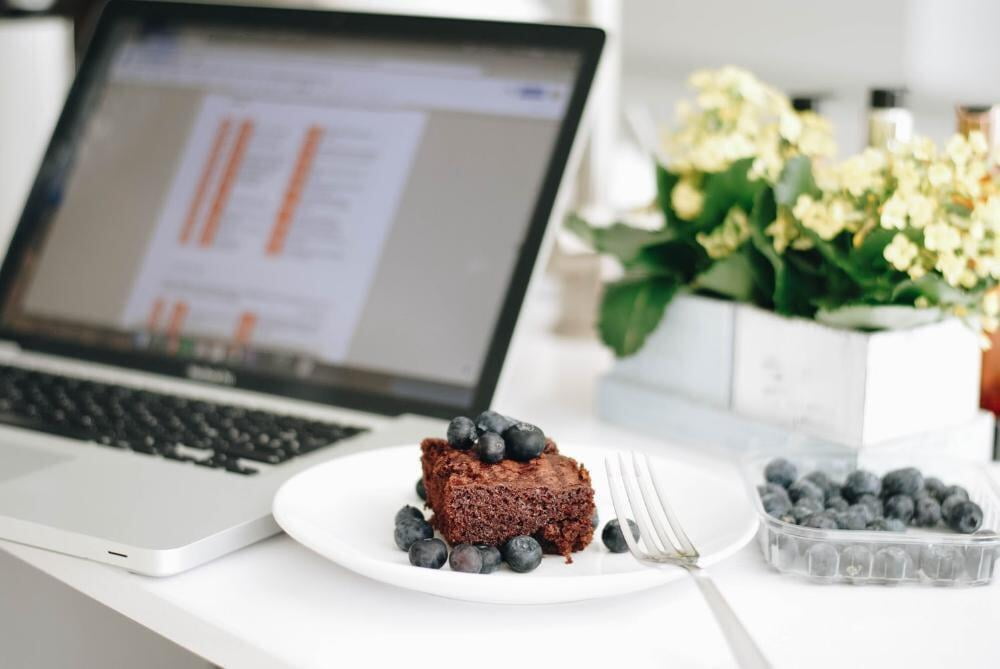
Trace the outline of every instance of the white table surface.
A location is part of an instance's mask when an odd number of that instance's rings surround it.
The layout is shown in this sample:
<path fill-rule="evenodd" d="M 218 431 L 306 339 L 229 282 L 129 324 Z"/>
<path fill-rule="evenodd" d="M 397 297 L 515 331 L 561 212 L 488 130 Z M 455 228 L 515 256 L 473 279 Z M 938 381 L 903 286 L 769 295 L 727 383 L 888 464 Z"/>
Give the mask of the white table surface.
<path fill-rule="evenodd" d="M 1 541 L 0 548 L 217 665 L 228 667 L 314 666 L 319 667 L 396 666 L 411 668 L 453 666 L 498 667 L 575 666 L 733 666 L 726 647 L 694 585 L 687 578 L 640 594 L 581 603 L 527 607 L 485 605 L 446 600 L 377 583 L 337 567 L 281 534 L 187 573 L 164 579 L 142 577 L 107 566 Z M 995 667 L 1000 665 L 1000 588 L 866 587 L 820 585 L 776 573 L 765 564 L 755 542 L 711 570 L 719 586 L 776 667 L 906 666 L 911 667 Z M 545 330 L 550 301 L 543 290 L 530 299 L 524 326 L 511 351 L 509 382 L 497 398 L 496 408 L 539 423 L 559 441 L 644 449 L 730 471 L 734 487 L 742 485 L 730 464 L 713 455 L 643 437 L 600 422 L 592 416 L 596 376 L 610 365 L 610 355 L 595 342 L 555 339 Z"/>

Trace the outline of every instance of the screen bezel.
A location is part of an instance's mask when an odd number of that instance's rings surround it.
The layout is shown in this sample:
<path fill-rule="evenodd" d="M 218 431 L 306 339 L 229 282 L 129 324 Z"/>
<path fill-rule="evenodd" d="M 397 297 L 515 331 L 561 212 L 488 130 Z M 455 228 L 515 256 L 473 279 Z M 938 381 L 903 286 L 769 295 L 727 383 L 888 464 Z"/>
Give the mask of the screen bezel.
<path fill-rule="evenodd" d="M 289 376 L 281 377 L 259 373 L 241 366 L 212 363 L 206 366 L 230 372 L 233 387 L 390 415 L 412 413 L 443 417 L 473 413 L 489 407 L 548 222 L 604 42 L 604 33 L 597 28 L 472 20 L 264 7 L 156 2 L 137 0 L 111 0 L 104 9 L 70 90 L 0 270 L 1 317 L 0 338 L 16 343 L 23 349 L 183 378 L 191 365 L 205 366 L 196 360 L 138 351 L 128 351 L 85 345 L 49 336 L 22 333 L 12 328 L 6 319 L 19 270 L 42 222 L 47 181 L 67 147 L 72 152 L 73 130 L 82 119 L 88 94 L 101 82 L 99 62 L 111 45 L 112 28 L 122 19 L 165 20 L 178 25 L 211 25 L 301 30 L 322 35 L 348 33 L 354 36 L 428 39 L 441 43 L 454 42 L 569 49 L 579 52 L 580 63 L 565 114 L 536 199 L 527 230 L 470 403 L 464 406 L 312 383 Z"/>

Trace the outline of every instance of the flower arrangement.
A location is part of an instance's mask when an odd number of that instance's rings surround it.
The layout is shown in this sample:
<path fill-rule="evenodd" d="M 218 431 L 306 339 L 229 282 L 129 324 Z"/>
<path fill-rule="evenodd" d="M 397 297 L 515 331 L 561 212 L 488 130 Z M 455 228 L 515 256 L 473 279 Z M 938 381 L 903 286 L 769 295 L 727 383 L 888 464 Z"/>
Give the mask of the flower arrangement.
<path fill-rule="evenodd" d="M 991 159 L 985 138 L 980 133 L 953 137 L 942 151 L 923 137 L 887 150 L 868 149 L 839 163 L 834 161 L 835 146 L 829 121 L 815 113 L 794 111 L 787 97 L 743 70 L 729 67 L 694 73 L 689 80 L 698 95 L 677 107 L 679 126 L 663 139 L 667 164 L 657 164 L 657 207 L 662 213 L 662 226 L 652 230 L 620 223 L 597 228 L 574 216 L 568 225 L 598 251 L 618 258 L 624 276 L 606 286 L 599 321 L 601 337 L 620 357 L 636 352 L 657 324 L 677 291 L 683 288 L 749 302 L 783 315 L 837 321 L 837 314 L 854 311 L 853 326 L 876 329 L 879 323 L 857 320 L 858 311 L 888 307 L 924 309 L 928 315 L 956 315 L 990 332 L 997 327 L 1000 305 L 1000 183 L 991 172 Z"/>

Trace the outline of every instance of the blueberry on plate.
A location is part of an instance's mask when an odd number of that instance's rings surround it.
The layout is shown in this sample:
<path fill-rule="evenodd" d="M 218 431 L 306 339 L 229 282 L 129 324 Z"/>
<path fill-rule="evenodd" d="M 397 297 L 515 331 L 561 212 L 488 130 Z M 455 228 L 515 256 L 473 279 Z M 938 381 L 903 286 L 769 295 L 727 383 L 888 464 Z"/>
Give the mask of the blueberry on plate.
<path fill-rule="evenodd" d="M 461 450 L 467 450 L 472 448 L 478 435 L 475 423 L 470 419 L 463 416 L 452 419 L 447 429 L 447 442 L 454 448 Z"/>
<path fill-rule="evenodd" d="M 882 496 L 888 498 L 898 494 L 913 496 L 924 487 L 924 480 L 922 474 L 917 468 L 911 467 L 907 467 L 887 472 L 882 479 Z"/>
<path fill-rule="evenodd" d="M 536 426 L 524 422 L 514 424 L 502 434 L 507 447 L 507 457 L 520 462 L 526 462 L 540 456 L 544 450 L 546 441 L 544 433 Z"/>
<path fill-rule="evenodd" d="M 427 539 L 433 537 L 433 529 L 429 523 L 421 519 L 419 520 L 414 518 L 408 519 L 405 518 L 396 524 L 394 532 L 394 539 L 397 546 L 402 550 L 409 550 L 412 545 L 417 541 Z"/>
<path fill-rule="evenodd" d="M 764 510 L 767 514 L 773 517 L 780 517 L 791 510 L 792 505 L 787 495 L 782 496 L 776 493 L 767 493 L 760 497 Z"/>
<path fill-rule="evenodd" d="M 459 544 L 453 548 L 449 557 L 449 564 L 452 570 L 458 572 L 478 574 L 482 572 L 484 564 L 483 554 L 477 546 L 470 544 Z"/>
<path fill-rule="evenodd" d="M 904 532 L 906 528 L 906 525 L 898 519 L 892 518 L 876 518 L 867 525 L 866 529 L 872 531 Z"/>
<path fill-rule="evenodd" d="M 501 551 L 504 560 L 513 571 L 521 573 L 529 572 L 538 567 L 542 560 L 542 550 L 540 544 L 534 538 L 524 535 L 512 538 L 503 544 Z"/>
<path fill-rule="evenodd" d="M 423 513 L 418 509 L 412 506 L 406 505 L 397 512 L 395 516 L 395 525 L 406 519 L 425 520 Z"/>
<path fill-rule="evenodd" d="M 477 545 L 478 550 L 482 553 L 482 568 L 480 573 L 487 574 L 496 571 L 501 565 L 503 560 L 501 552 L 497 547 L 488 545 Z"/>
<path fill-rule="evenodd" d="M 914 501 L 912 497 L 906 494 L 895 494 L 887 499 L 884 505 L 884 514 L 887 519 L 897 519 L 905 523 L 909 523 L 913 517 L 915 509 Z"/>
<path fill-rule="evenodd" d="M 609 551 L 616 553 L 623 553 L 628 550 L 628 546 L 620 526 L 619 520 L 615 518 L 606 523 L 601 535 L 602 541 Z M 641 534 L 637 525 L 632 519 L 626 519 L 633 537 L 637 542 Z"/>
<path fill-rule="evenodd" d="M 487 410 L 481 413 L 475 420 L 475 426 L 479 435 L 489 432 L 493 432 L 497 434 L 501 435 L 515 422 L 507 417 L 494 411 Z"/>
<path fill-rule="evenodd" d="M 942 520 L 941 506 L 935 497 L 928 492 L 928 496 L 919 497 L 916 501 L 913 522 L 916 526 L 923 527 L 934 527 Z"/>
<path fill-rule="evenodd" d="M 787 488 L 797 479 L 797 469 L 794 464 L 784 458 L 779 457 L 772 460 L 765 466 L 764 473 L 765 480 L 770 483 L 774 483 Z"/>
<path fill-rule="evenodd" d="M 853 531 L 864 530 L 869 522 L 875 519 L 869 517 L 870 512 L 867 507 L 856 505 L 847 510 L 839 513 L 835 516 L 839 529 L 851 530 Z"/>
<path fill-rule="evenodd" d="M 497 463 L 504 459 L 506 449 L 505 440 L 498 434 L 491 431 L 481 434 L 474 448 L 474 452 L 483 463 L 493 464 Z"/>
<path fill-rule="evenodd" d="M 425 485 L 422 477 L 416 481 L 415 489 L 417 494 L 420 499 L 426 501 L 427 498 Z"/>
<path fill-rule="evenodd" d="M 875 474 L 869 471 L 859 469 L 852 472 L 848 475 L 842 488 L 842 495 L 848 502 L 855 503 L 864 495 L 873 495 L 877 497 L 880 493 L 882 484 L 881 479 Z"/>
<path fill-rule="evenodd" d="M 823 491 L 826 498 L 828 499 L 836 496 L 840 496 L 840 485 L 829 478 L 827 474 L 819 470 L 814 470 L 802 478 L 813 482 Z"/>
<path fill-rule="evenodd" d="M 940 502 L 944 500 L 943 494 L 946 488 L 945 484 L 938 478 L 934 477 L 928 477 L 924 479 L 924 490 Z"/>
<path fill-rule="evenodd" d="M 953 507 L 946 519 L 949 526 L 957 532 L 965 534 L 971 534 L 980 529 L 983 521 L 983 512 L 979 505 L 974 502 L 968 501 L 962 501 Z"/>
<path fill-rule="evenodd" d="M 864 529 L 865 526 L 872 521 L 881 516 L 876 514 L 873 510 L 871 505 L 862 503 L 859 502 L 848 507 L 848 512 L 855 514 L 860 518 L 865 519 L 862 527 L 856 529 Z"/>
<path fill-rule="evenodd" d="M 767 483 L 757 486 L 758 495 L 762 496 L 767 493 L 774 493 L 782 495 L 790 500 L 787 489 L 783 486 L 773 483 Z"/>
<path fill-rule="evenodd" d="M 416 541 L 409 547 L 409 560 L 412 565 L 425 568 L 438 569 L 444 565 L 448 557 L 447 545 L 441 539 L 433 538 L 424 538 Z"/>
<path fill-rule="evenodd" d="M 825 499 L 825 493 L 818 485 L 811 481 L 806 479 L 800 479 L 788 487 L 788 492 L 792 501 L 797 503 L 804 498 L 808 498 L 817 499 L 822 505 Z"/>

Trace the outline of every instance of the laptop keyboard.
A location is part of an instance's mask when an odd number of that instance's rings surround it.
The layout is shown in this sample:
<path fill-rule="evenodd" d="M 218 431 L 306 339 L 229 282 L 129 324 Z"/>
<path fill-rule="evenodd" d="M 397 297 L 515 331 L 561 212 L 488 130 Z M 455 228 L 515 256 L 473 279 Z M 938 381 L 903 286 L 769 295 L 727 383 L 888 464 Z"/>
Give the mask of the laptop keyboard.
<path fill-rule="evenodd" d="M 19 368 L 0 365 L 0 423 L 149 455 L 183 461 L 245 475 L 257 474 L 258 464 L 275 465 L 367 431 L 362 428 L 187 398 Z"/>

